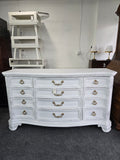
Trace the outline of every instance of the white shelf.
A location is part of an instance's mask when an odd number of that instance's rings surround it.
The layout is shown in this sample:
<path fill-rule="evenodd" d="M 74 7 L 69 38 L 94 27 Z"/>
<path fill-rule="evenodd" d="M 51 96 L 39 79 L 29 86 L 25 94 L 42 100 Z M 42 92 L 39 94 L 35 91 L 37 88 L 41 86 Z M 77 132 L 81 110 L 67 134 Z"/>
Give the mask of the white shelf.
<path fill-rule="evenodd" d="M 28 40 L 31 39 L 40 39 L 40 37 L 36 36 L 11 36 L 11 39 L 17 39 L 15 40 L 19 39 L 17 40 L 22 39 L 20 40 L 25 39 L 27 40 L 28 38 Z"/>
<path fill-rule="evenodd" d="M 49 18 L 49 13 L 41 12 L 38 11 L 37 13 L 39 17 L 40 15 L 41 20 L 43 20 Z"/>
<path fill-rule="evenodd" d="M 39 68 L 44 67 L 44 60 L 40 59 L 17 59 L 11 58 L 9 59 L 10 67 L 41 67 Z"/>
<path fill-rule="evenodd" d="M 10 58 L 9 61 L 10 66 L 14 68 L 27 67 L 36 67 L 43 68 L 44 66 L 44 62 L 45 61 L 41 60 L 40 46 L 40 38 L 38 35 L 38 29 L 37 24 L 38 26 L 41 24 L 41 20 L 45 19 L 49 17 L 49 15 L 48 13 L 33 11 L 25 11 L 23 12 L 10 12 L 8 13 L 9 19 L 9 23 L 11 26 L 12 32 L 11 37 L 13 52 L 13 57 L 15 58 Z M 24 27 L 19 27 L 23 25 L 23 26 L 25 25 L 29 26 L 32 25 L 34 30 L 34 35 L 36 36 L 25 36 L 27 35 L 20 36 L 21 34 L 21 28 L 24 29 Z M 21 59 L 22 57 L 26 57 L 21 55 L 26 53 L 24 52 L 23 54 L 22 49 L 26 49 L 24 48 L 29 49 L 35 49 L 35 55 L 37 59 Z"/>
<path fill-rule="evenodd" d="M 20 25 L 23 26 L 21 25 L 25 26 L 36 25 L 40 26 L 40 22 L 36 21 L 30 21 L 28 19 L 26 23 L 26 20 L 17 21 L 17 20 L 13 22 L 11 22 L 8 24 L 12 26 L 15 25 L 13 26 L 17 25 L 15 26 L 19 25 L 18 26 Z"/>
<path fill-rule="evenodd" d="M 9 24 L 12 25 L 38 25 L 36 24 L 40 25 L 41 21 L 42 20 L 43 20 L 49 17 L 49 14 L 44 12 L 30 11 L 25 12 L 25 11 L 23 12 L 8 12 L 9 18 Z"/>
<path fill-rule="evenodd" d="M 46 66 L 42 65 L 30 65 L 32 64 L 28 65 L 24 64 L 26 65 L 21 65 L 15 64 L 17 65 L 11 65 L 12 68 L 44 68 Z"/>
<path fill-rule="evenodd" d="M 19 49 L 26 48 L 40 48 L 40 45 L 30 44 L 15 44 L 11 46 L 13 47 L 11 48 L 21 48 Z"/>

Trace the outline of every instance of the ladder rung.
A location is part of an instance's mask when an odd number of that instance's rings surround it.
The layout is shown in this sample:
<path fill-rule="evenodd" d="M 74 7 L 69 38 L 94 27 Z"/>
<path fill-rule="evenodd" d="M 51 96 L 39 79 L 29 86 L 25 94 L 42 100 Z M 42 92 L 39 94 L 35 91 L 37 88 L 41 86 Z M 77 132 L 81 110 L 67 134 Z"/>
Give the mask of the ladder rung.
<path fill-rule="evenodd" d="M 11 36 L 11 39 L 15 40 L 13 39 L 17 40 L 21 39 L 22 40 L 27 39 L 25 40 L 34 39 L 40 39 L 40 37 L 38 36 Z"/>

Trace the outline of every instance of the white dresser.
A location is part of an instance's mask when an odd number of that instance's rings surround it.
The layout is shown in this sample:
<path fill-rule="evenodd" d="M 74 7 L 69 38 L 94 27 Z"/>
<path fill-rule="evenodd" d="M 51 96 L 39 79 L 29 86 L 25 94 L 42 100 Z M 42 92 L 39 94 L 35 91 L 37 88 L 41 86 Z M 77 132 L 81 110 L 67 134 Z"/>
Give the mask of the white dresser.
<path fill-rule="evenodd" d="M 2 73 L 5 75 L 7 90 L 8 97 L 10 118 L 9 121 L 9 129 L 13 131 L 16 130 L 19 125 L 24 124 L 29 124 L 42 126 L 63 127 L 83 126 L 88 125 L 96 125 L 99 127 L 101 127 L 104 132 L 109 132 L 111 129 L 110 113 L 111 107 L 111 102 L 113 83 L 114 75 L 117 73 L 108 69 L 16 69 L 8 71 Z"/>

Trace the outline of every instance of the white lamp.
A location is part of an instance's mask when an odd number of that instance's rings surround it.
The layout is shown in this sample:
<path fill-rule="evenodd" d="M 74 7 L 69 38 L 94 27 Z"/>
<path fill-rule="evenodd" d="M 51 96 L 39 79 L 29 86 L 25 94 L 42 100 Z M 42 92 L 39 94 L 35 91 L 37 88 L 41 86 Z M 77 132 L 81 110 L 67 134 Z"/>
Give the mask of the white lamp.
<path fill-rule="evenodd" d="M 108 53 L 108 58 L 110 61 L 110 53 L 114 52 L 113 51 L 113 46 L 112 45 L 108 45 L 106 48 L 105 53 Z"/>

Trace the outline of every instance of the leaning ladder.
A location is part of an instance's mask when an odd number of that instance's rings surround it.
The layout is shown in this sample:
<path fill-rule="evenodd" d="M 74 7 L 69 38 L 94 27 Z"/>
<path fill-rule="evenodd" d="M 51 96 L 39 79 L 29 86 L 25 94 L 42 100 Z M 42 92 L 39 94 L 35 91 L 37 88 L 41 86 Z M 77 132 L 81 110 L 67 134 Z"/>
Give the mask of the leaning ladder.
<path fill-rule="evenodd" d="M 12 32 L 11 34 L 11 38 L 13 53 L 13 58 L 11 58 L 9 59 L 9 63 L 12 68 L 17 68 L 26 67 L 30 68 L 31 67 L 44 68 L 44 61 L 42 58 L 40 50 L 40 38 L 38 32 L 38 27 L 40 27 L 41 21 L 41 20 L 49 17 L 49 15 L 48 13 L 32 11 L 27 11 L 29 12 L 10 12 L 8 13 L 9 19 L 9 23 L 11 27 Z M 24 28 L 25 27 L 33 27 L 34 31 L 34 36 L 22 35 L 21 32 L 21 27 L 23 32 Z M 25 58 L 24 51 L 27 49 L 34 49 L 35 51 L 35 58 L 31 58 L 31 56 L 27 56 L 27 58 Z M 22 56 L 23 54 L 24 56 Z"/>

